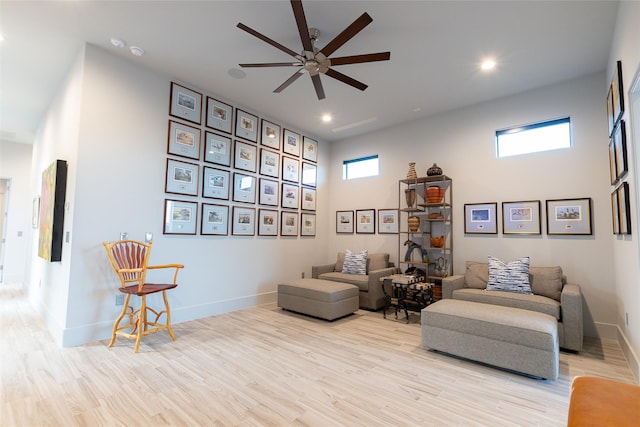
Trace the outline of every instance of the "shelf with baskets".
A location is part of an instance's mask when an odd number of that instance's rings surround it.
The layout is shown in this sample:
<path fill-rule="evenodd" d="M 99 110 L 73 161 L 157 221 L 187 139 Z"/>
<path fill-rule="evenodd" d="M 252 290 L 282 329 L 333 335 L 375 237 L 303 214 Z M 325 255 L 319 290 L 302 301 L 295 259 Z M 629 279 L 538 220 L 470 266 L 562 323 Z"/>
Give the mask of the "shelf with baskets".
<path fill-rule="evenodd" d="M 445 175 L 432 176 L 403 179 L 399 180 L 399 195 L 400 227 L 398 247 L 398 259 L 403 272 L 411 267 L 422 269 L 426 276 L 426 281 L 440 284 L 442 278 L 452 274 L 453 256 L 452 217 L 452 179 Z"/>

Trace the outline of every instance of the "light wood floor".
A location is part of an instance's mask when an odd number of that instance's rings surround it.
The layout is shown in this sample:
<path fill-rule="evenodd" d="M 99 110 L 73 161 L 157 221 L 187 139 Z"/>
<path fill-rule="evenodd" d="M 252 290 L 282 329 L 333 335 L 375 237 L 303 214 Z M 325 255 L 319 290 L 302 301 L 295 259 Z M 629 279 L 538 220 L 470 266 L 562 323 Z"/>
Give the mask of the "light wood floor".
<path fill-rule="evenodd" d="M 633 382 L 633 377 L 617 343 L 587 339 L 585 351 L 579 354 L 561 353 L 558 381 L 541 381 L 421 349 L 419 317 L 414 314 L 411 325 L 367 310 L 331 323 L 283 311 L 271 304 L 175 325 L 176 343 L 164 332 L 144 338 L 138 354 L 133 353 L 133 341 L 120 338 L 111 350 L 106 340 L 72 348 L 58 348 L 17 287 L 0 284 L 1 381 L 0 426 L 159 426 L 163 425 L 224 426 L 401 426 L 405 425 L 524 426 L 565 426 L 571 380 L 577 375 L 586 374 Z"/>

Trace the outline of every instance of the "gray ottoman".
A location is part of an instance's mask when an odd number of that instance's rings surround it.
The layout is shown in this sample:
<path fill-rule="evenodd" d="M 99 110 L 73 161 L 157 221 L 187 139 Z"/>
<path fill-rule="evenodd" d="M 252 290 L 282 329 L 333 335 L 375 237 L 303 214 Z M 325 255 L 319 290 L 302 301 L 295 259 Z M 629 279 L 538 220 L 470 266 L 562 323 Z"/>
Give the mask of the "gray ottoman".
<path fill-rule="evenodd" d="M 458 300 L 444 299 L 427 307 L 421 311 L 422 335 L 422 344 L 424 348 L 436 350 L 503 368 L 547 379 L 554 379 L 558 378 L 559 356 L 559 348 L 556 319 L 549 315 L 527 310 Z"/>
<path fill-rule="evenodd" d="M 296 279 L 278 285 L 277 304 L 284 309 L 328 320 L 333 320 L 353 313 L 359 309 L 359 290 L 357 286 L 349 284 L 319 279 Z"/>

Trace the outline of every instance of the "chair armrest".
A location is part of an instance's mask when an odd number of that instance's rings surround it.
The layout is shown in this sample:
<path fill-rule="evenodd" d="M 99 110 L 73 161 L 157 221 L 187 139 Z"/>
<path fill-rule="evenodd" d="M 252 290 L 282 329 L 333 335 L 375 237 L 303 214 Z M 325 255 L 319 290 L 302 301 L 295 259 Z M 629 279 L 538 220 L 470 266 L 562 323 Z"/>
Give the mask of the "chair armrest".
<path fill-rule="evenodd" d="M 453 299 L 453 290 L 461 289 L 465 287 L 464 275 L 455 275 L 447 277 L 442 279 L 442 299 Z"/>
<path fill-rule="evenodd" d="M 565 284 L 561 293 L 561 319 L 563 324 L 564 334 L 564 347 L 573 350 L 578 351 L 582 351 L 583 335 L 583 301 L 580 286 L 576 284 Z"/>
<path fill-rule="evenodd" d="M 175 272 L 173 276 L 173 284 L 177 284 L 177 279 L 178 273 L 180 269 L 184 268 L 184 264 L 164 264 L 166 265 L 161 265 L 147 266 L 147 269 L 158 269 L 175 268 Z"/>
<path fill-rule="evenodd" d="M 333 272 L 335 268 L 335 263 L 331 264 L 328 264 L 316 266 L 312 266 L 312 278 L 318 279 L 319 275 L 326 273 Z"/>

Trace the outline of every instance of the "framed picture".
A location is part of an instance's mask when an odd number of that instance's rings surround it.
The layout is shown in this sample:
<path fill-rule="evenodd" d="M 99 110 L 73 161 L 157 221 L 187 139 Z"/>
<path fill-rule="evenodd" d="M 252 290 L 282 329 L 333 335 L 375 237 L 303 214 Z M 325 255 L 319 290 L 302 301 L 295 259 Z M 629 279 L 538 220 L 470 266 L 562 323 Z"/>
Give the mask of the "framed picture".
<path fill-rule="evenodd" d="M 233 107 L 230 105 L 210 97 L 207 97 L 207 109 L 206 126 L 226 133 L 231 134 L 232 129 L 233 111 Z"/>
<path fill-rule="evenodd" d="M 610 83 L 609 89 L 607 98 L 606 103 L 607 121 L 608 125 L 608 135 L 611 136 L 613 132 L 614 127 L 613 96 L 613 83 Z"/>
<path fill-rule="evenodd" d="M 624 96 L 622 76 L 622 68 L 621 61 L 617 61 L 613 79 L 612 80 L 612 93 L 613 115 L 613 126 L 615 127 L 618 122 L 622 117 L 624 112 Z"/>
<path fill-rule="evenodd" d="M 164 222 L 163 234 L 173 234 L 194 235 L 196 234 L 197 212 L 198 203 L 187 201 L 165 199 Z"/>
<path fill-rule="evenodd" d="M 617 163 L 615 149 L 615 142 L 612 137 L 609 142 L 609 159 L 610 175 L 610 179 L 611 185 L 614 185 L 618 180 L 617 167 Z"/>
<path fill-rule="evenodd" d="M 547 234 L 552 235 L 592 235 L 591 206 L 591 198 L 580 198 L 578 199 L 566 199 L 546 200 L 547 228 Z"/>
<path fill-rule="evenodd" d="M 42 173 L 41 178 L 41 188 L 39 208 L 38 252 L 38 256 L 49 262 L 56 262 L 61 261 L 63 245 L 66 190 L 68 166 L 66 160 L 54 160 Z"/>
<path fill-rule="evenodd" d="M 399 234 L 399 213 L 398 209 L 379 209 L 378 212 L 378 234 Z"/>
<path fill-rule="evenodd" d="M 307 210 L 316 211 L 316 190 L 311 188 L 301 187 L 301 207 L 303 210 Z"/>
<path fill-rule="evenodd" d="M 282 156 L 282 180 L 298 183 L 299 181 L 299 161 L 290 157 Z"/>
<path fill-rule="evenodd" d="M 336 233 L 350 234 L 354 233 L 354 210 L 349 210 L 347 211 L 336 211 Z"/>
<path fill-rule="evenodd" d="M 260 174 L 277 178 L 279 177 L 280 161 L 280 154 L 276 152 L 266 149 L 262 148 L 260 151 Z"/>
<path fill-rule="evenodd" d="M 286 208 L 297 209 L 299 205 L 298 201 L 299 199 L 299 186 L 290 184 L 284 183 L 282 184 L 281 203 L 281 207 Z"/>
<path fill-rule="evenodd" d="M 614 235 L 620 234 L 620 220 L 618 202 L 618 193 L 617 189 L 612 192 L 611 197 L 612 216 L 613 230 Z"/>
<path fill-rule="evenodd" d="M 243 170 L 251 172 L 256 172 L 257 164 L 257 148 L 255 145 L 246 143 L 241 141 L 235 141 L 235 145 L 234 166 L 237 169 Z"/>
<path fill-rule="evenodd" d="M 233 211 L 232 234 L 235 235 L 240 235 L 251 236 L 255 235 L 255 208 L 249 208 L 237 206 L 233 206 Z"/>
<path fill-rule="evenodd" d="M 298 216 L 297 212 L 281 211 L 281 236 L 298 236 Z"/>
<path fill-rule="evenodd" d="M 277 236 L 278 232 L 278 211 L 274 210 L 259 209 L 258 230 L 258 236 Z"/>
<path fill-rule="evenodd" d="M 201 225 L 201 235 L 228 235 L 228 219 L 229 207 L 225 205 L 208 204 L 204 203 L 202 204 Z"/>
<path fill-rule="evenodd" d="M 232 138 L 206 131 L 205 134 L 205 140 L 204 161 L 210 163 L 226 166 L 230 166 L 232 147 Z"/>
<path fill-rule="evenodd" d="M 316 187 L 317 169 L 317 165 L 305 162 L 302 162 L 302 184 L 314 187 Z"/>
<path fill-rule="evenodd" d="M 375 209 L 368 209 L 366 210 L 356 210 L 356 233 L 363 234 L 375 234 Z"/>
<path fill-rule="evenodd" d="M 300 236 L 316 236 L 316 215 L 311 213 L 301 213 L 300 226 Z"/>
<path fill-rule="evenodd" d="M 301 146 L 301 139 L 300 134 L 290 131 L 292 130 L 285 129 L 284 132 L 283 148 L 283 152 L 298 157 L 300 156 Z"/>
<path fill-rule="evenodd" d="M 259 185 L 259 204 L 265 205 L 278 206 L 279 196 L 278 192 L 279 188 L 279 183 L 276 181 L 260 178 Z"/>
<path fill-rule="evenodd" d="M 281 147 L 281 127 L 269 121 L 262 119 L 261 126 L 261 144 L 279 151 Z"/>
<path fill-rule="evenodd" d="M 629 190 L 629 186 L 627 182 L 624 182 L 618 187 L 617 192 L 618 211 L 619 219 L 619 234 L 624 234 L 628 235 L 631 234 L 631 224 L 630 207 Z"/>
<path fill-rule="evenodd" d="M 202 197 L 229 200 L 230 178 L 230 172 L 228 171 L 204 166 L 203 171 L 203 184 Z"/>
<path fill-rule="evenodd" d="M 236 120 L 235 135 L 250 141 L 257 143 L 258 125 L 258 117 L 236 108 Z"/>
<path fill-rule="evenodd" d="M 614 130 L 613 140 L 615 145 L 616 173 L 616 178 L 619 180 L 626 174 L 628 170 L 627 149 L 626 138 L 625 121 L 621 120 L 618 124 Z"/>
<path fill-rule="evenodd" d="M 248 203 L 255 203 L 256 199 L 256 177 L 235 172 L 234 175 L 233 201 L 237 202 Z"/>
<path fill-rule="evenodd" d="M 502 218 L 503 234 L 541 234 L 540 215 L 540 201 L 523 201 L 519 202 L 502 202 L 503 215 Z"/>
<path fill-rule="evenodd" d="M 180 161 L 172 159 L 167 159 L 166 175 L 165 192 L 168 193 L 189 195 L 194 196 L 198 196 L 198 187 L 199 165 L 192 163 Z"/>
<path fill-rule="evenodd" d="M 308 137 L 304 136 L 303 139 L 302 158 L 313 162 L 317 162 L 317 158 L 318 142 Z"/>
<path fill-rule="evenodd" d="M 173 82 L 171 84 L 170 111 L 170 115 L 176 117 L 198 124 L 202 123 L 201 121 L 202 94 L 193 90 L 187 88 L 177 83 Z"/>
<path fill-rule="evenodd" d="M 166 153 L 199 160 L 200 155 L 200 129 L 184 124 L 170 120 L 169 121 L 168 148 Z"/>
<path fill-rule="evenodd" d="M 464 233 L 469 234 L 497 234 L 497 203 L 475 203 L 471 204 L 464 204 L 464 212 L 465 218 Z"/>

